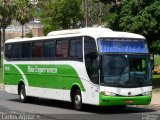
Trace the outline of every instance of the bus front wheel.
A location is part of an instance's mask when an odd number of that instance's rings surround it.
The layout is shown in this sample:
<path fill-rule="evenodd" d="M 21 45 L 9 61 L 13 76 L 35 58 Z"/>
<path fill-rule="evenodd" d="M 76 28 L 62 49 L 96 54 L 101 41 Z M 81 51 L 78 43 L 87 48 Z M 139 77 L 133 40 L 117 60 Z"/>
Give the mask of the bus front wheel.
<path fill-rule="evenodd" d="M 78 111 L 82 110 L 82 98 L 80 90 L 76 90 L 74 95 L 73 100 L 74 109 Z"/>
<path fill-rule="evenodd" d="M 22 103 L 25 103 L 27 101 L 26 90 L 25 92 L 25 87 L 26 86 L 22 85 L 21 84 L 19 94 L 19 98 Z"/>

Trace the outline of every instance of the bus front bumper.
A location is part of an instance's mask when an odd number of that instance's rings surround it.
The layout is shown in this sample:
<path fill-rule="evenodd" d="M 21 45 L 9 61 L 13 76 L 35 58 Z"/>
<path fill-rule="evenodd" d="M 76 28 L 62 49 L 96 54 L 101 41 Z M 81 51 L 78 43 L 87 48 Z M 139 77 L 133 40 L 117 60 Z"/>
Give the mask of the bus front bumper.
<path fill-rule="evenodd" d="M 100 94 L 100 98 L 99 105 L 102 106 L 114 106 L 129 105 L 146 105 L 150 104 L 151 100 L 152 95 L 151 97 L 151 95 L 143 96 L 107 96 Z"/>

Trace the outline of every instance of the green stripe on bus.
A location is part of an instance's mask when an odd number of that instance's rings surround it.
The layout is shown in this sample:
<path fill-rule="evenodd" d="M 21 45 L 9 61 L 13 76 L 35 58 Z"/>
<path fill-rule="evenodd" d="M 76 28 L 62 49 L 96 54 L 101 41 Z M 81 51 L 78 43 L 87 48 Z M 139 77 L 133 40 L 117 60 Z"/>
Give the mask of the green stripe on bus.
<path fill-rule="evenodd" d="M 29 86 L 35 87 L 48 88 L 59 89 L 63 89 L 70 90 L 73 84 L 77 84 L 81 87 L 80 89 L 84 91 L 84 87 L 82 83 L 80 78 L 75 70 L 72 66 L 68 65 L 37 65 L 39 64 L 35 65 L 17 65 L 23 72 L 28 81 Z M 23 78 L 19 71 L 13 65 L 9 64 L 5 64 L 4 68 L 5 80 L 5 84 L 8 85 L 17 85 L 21 79 L 22 81 L 23 79 Z"/>

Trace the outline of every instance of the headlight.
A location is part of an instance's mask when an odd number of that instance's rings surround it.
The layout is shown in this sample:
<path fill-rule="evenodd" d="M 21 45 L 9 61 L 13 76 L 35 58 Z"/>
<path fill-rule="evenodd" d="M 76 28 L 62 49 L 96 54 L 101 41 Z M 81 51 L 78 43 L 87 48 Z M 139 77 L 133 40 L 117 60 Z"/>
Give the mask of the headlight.
<path fill-rule="evenodd" d="M 114 93 L 103 91 L 100 93 L 105 96 L 115 96 L 117 94 Z"/>
<path fill-rule="evenodd" d="M 151 95 L 152 94 L 151 90 L 150 92 L 145 92 L 141 95 Z"/>

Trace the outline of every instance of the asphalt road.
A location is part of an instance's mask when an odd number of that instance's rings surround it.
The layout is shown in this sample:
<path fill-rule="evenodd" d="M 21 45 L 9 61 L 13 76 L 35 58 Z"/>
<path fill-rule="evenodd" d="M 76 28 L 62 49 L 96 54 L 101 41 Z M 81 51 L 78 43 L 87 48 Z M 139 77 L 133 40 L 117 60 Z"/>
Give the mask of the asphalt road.
<path fill-rule="evenodd" d="M 10 120 L 14 119 L 19 120 L 45 120 L 160 120 L 160 111 L 154 110 L 155 109 L 141 108 L 128 106 L 125 110 L 121 110 L 113 108 L 109 108 L 107 107 L 103 108 L 94 106 L 85 105 L 85 106 L 84 110 L 80 112 L 78 111 L 73 110 L 70 103 L 52 100 L 40 99 L 36 100 L 32 99 L 27 103 L 20 103 L 17 95 L 10 94 L 3 91 L 0 91 L 0 119 L 6 120 Z"/>

